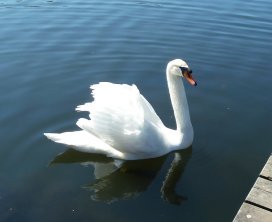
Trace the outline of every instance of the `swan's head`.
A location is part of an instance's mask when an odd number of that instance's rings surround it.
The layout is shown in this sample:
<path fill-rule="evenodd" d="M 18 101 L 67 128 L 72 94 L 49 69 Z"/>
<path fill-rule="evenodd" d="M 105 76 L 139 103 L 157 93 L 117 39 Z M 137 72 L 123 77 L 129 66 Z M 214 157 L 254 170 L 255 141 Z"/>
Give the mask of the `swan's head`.
<path fill-rule="evenodd" d="M 192 85 L 195 86 L 197 85 L 197 83 L 194 79 L 192 75 L 192 71 L 189 67 L 186 62 L 180 59 L 176 59 L 171 61 L 170 61 L 167 66 L 167 71 L 172 74 L 175 75 L 183 77 Z"/>

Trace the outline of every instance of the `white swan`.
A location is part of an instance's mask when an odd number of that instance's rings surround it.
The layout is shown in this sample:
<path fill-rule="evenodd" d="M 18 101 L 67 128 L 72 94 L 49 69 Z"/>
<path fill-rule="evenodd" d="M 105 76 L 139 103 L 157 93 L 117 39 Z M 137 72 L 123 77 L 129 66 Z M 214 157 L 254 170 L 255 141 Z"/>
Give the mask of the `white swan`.
<path fill-rule="evenodd" d="M 140 93 L 135 85 L 115 84 L 107 82 L 103 82 L 91 86 L 94 101 L 77 107 L 76 111 L 86 111 L 90 113 L 90 119 L 86 119 L 82 118 L 77 121 L 77 125 L 82 129 L 79 131 L 59 133 L 43 133 L 46 137 L 58 143 L 66 144 L 79 151 L 93 153 L 103 154 L 109 157 L 120 159 L 129 160 L 143 159 L 152 158 L 164 155 L 174 150 L 183 149 L 188 147 L 192 144 L 193 138 L 193 131 L 185 92 L 181 76 L 187 79 L 189 83 L 196 86 L 196 83 L 191 74 L 192 72 L 184 61 L 179 58 L 169 62 L 166 69 L 166 73 L 170 96 L 175 116 L 177 129 L 175 130 L 165 127 L 161 120 L 155 112 L 150 104 Z"/>

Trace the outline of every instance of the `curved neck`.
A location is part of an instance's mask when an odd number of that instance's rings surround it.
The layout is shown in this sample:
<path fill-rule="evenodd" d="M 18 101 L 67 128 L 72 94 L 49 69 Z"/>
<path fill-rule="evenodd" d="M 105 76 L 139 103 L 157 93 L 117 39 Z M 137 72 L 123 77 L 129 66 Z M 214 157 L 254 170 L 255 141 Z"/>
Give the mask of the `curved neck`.
<path fill-rule="evenodd" d="M 178 132 L 182 132 L 184 128 L 191 127 L 191 123 L 188 105 L 184 87 L 182 79 L 182 77 L 176 75 L 171 73 L 171 71 L 170 67 L 167 67 L 166 72 L 167 80 L 170 96 L 171 101 L 173 109 L 176 122 L 177 130 Z"/>

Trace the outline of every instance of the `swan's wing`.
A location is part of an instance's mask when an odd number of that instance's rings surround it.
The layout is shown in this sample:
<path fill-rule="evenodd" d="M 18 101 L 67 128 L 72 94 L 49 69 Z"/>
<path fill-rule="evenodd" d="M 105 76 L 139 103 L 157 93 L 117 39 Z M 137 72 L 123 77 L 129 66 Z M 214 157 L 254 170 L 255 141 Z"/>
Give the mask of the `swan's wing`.
<path fill-rule="evenodd" d="M 145 149 L 152 152 L 152 148 L 158 145 L 157 143 L 159 139 L 160 130 L 163 126 L 162 122 L 146 99 L 141 94 L 135 85 L 115 84 L 104 82 L 91 86 L 92 92 L 94 99 L 93 103 L 87 103 L 76 108 L 77 111 L 89 111 L 91 120 L 81 119 L 76 124 L 81 128 L 96 135 L 105 142 L 121 152 L 128 153 L 135 153 L 139 154 L 142 152 L 147 152 Z"/>

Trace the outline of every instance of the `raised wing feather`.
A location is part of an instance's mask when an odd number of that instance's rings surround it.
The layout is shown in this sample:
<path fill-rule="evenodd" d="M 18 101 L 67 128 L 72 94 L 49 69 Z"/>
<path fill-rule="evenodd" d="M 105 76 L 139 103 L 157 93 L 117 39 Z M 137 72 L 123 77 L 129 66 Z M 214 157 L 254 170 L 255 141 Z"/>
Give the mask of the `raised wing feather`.
<path fill-rule="evenodd" d="M 139 93 L 139 91 L 135 85 L 115 84 L 105 82 L 104 82 L 91 86 L 92 92 L 94 99 L 93 103 L 87 103 L 76 108 L 77 111 L 89 111 L 91 120 L 81 119 L 77 123 L 79 127 L 96 135 L 105 142 L 121 152 L 128 153 L 137 153 L 137 154 L 149 152 L 155 152 L 158 148 L 157 146 L 162 143 L 161 130 L 163 126 L 162 122 L 146 99 Z"/>

